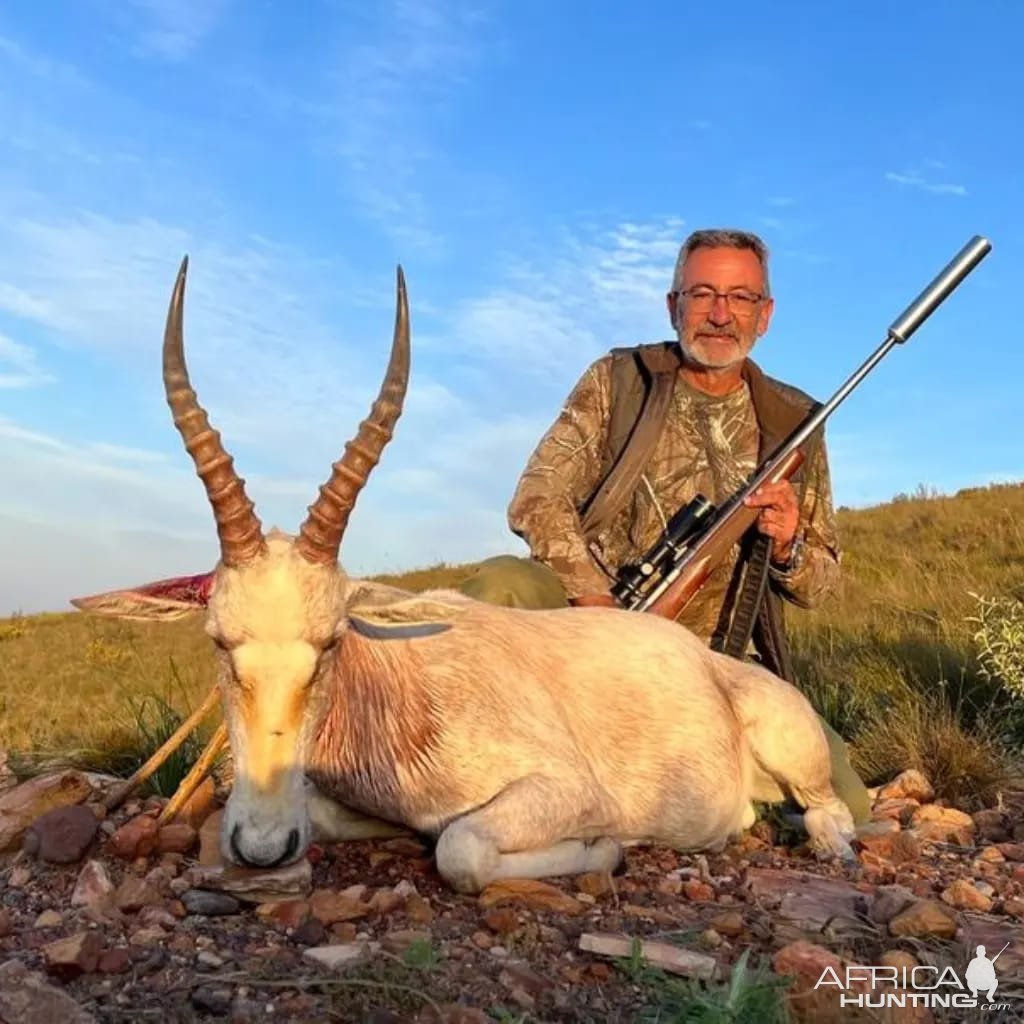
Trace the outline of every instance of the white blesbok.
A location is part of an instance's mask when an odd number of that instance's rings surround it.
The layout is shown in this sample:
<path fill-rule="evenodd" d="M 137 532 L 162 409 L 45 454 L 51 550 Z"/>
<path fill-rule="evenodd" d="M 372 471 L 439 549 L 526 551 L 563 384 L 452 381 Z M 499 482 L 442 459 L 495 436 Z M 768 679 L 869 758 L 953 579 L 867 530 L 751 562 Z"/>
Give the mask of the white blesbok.
<path fill-rule="evenodd" d="M 186 265 L 183 261 L 171 299 L 162 353 L 167 402 L 212 504 L 222 555 L 212 574 L 77 599 L 80 608 L 121 617 L 170 618 L 203 606 L 219 663 L 219 684 L 234 762 L 234 784 L 223 818 L 221 846 L 227 859 L 246 866 L 281 866 L 302 857 L 315 831 L 325 839 L 365 838 L 409 828 L 435 839 L 438 871 L 456 891 L 475 892 L 495 878 L 556 876 L 617 867 L 625 844 L 658 843 L 680 850 L 716 848 L 753 821 L 752 802 L 794 798 L 805 810 L 804 821 L 812 843 L 822 854 L 852 857 L 853 820 L 831 787 L 828 745 L 810 704 L 795 688 L 763 669 L 710 651 L 693 633 L 656 615 L 604 608 L 522 610 L 491 606 L 450 590 L 414 594 L 346 577 L 337 562 L 340 544 L 354 500 L 378 461 L 401 412 L 409 372 L 409 323 L 404 281 L 399 267 L 395 333 L 382 391 L 293 538 L 273 529 L 266 536 L 229 457 L 190 385 L 184 358 L 182 324 Z"/>

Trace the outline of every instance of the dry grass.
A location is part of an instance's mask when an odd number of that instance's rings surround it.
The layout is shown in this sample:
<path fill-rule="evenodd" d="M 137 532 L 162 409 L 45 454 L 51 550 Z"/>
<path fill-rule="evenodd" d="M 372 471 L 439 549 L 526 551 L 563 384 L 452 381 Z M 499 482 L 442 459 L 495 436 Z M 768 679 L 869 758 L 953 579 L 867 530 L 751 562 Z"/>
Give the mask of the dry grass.
<path fill-rule="evenodd" d="M 818 709 L 852 744 L 853 761 L 871 783 L 913 764 L 934 778 L 941 792 L 966 802 L 989 795 L 1006 773 L 1017 769 L 1012 756 L 1024 742 L 1024 703 L 979 664 L 976 594 L 989 598 L 1024 599 L 1024 485 L 1008 485 L 966 491 L 952 497 L 920 495 L 867 509 L 838 511 L 845 554 L 843 591 L 826 606 L 813 612 L 790 611 L 788 617 L 802 687 Z M 214 679 L 214 658 L 199 617 L 173 624 L 119 623 L 74 613 L 0 620 L 0 746 L 21 755 L 25 766 L 58 759 L 124 771 L 136 762 L 148 746 L 131 701 L 160 698 L 174 713 L 185 713 L 202 699 Z M 377 579 L 416 590 L 457 585 L 472 572 L 474 565 L 439 565 Z M 151 731 L 161 728 L 160 714 L 148 724 Z"/>

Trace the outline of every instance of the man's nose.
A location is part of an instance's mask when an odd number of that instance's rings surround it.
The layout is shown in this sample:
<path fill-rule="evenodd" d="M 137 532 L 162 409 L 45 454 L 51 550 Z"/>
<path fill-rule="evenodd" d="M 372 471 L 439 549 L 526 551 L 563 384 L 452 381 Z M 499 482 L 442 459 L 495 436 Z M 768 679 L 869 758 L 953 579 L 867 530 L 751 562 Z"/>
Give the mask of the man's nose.
<path fill-rule="evenodd" d="M 725 324 L 731 321 L 733 317 L 732 311 L 725 295 L 716 295 L 713 301 L 711 308 L 708 313 L 708 319 L 713 323 L 717 325 Z"/>

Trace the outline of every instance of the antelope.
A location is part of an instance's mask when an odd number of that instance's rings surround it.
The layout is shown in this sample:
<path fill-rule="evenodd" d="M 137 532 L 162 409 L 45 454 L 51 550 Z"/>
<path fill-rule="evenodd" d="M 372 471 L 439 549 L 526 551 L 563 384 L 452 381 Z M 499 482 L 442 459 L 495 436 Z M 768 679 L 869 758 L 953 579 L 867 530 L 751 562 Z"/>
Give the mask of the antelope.
<path fill-rule="evenodd" d="M 223 814 L 220 844 L 226 861 L 263 869 L 294 863 L 315 837 L 331 842 L 414 832 L 433 840 L 438 873 L 456 892 L 475 893 L 497 878 L 539 878 L 618 869 L 628 845 L 661 844 L 680 851 L 718 849 L 754 821 L 753 801 L 797 800 L 812 848 L 823 857 L 852 858 L 853 821 L 831 786 L 827 742 L 810 705 L 797 689 L 760 667 L 711 651 L 690 631 L 658 616 L 602 607 L 528 610 L 487 605 L 451 589 L 411 593 L 347 576 L 338 563 L 340 545 L 356 498 L 393 434 L 406 394 L 410 362 L 409 312 L 404 276 L 398 267 L 395 327 L 390 357 L 379 395 L 322 487 L 296 536 L 263 528 L 232 460 L 192 389 L 184 357 L 183 319 L 187 256 L 179 269 L 168 311 L 162 351 L 166 401 L 211 504 L 220 543 L 220 559 L 212 573 L 75 599 L 76 607 L 107 615 L 165 620 L 205 608 L 205 629 L 216 650 L 219 689 L 234 766 L 234 784 Z"/>

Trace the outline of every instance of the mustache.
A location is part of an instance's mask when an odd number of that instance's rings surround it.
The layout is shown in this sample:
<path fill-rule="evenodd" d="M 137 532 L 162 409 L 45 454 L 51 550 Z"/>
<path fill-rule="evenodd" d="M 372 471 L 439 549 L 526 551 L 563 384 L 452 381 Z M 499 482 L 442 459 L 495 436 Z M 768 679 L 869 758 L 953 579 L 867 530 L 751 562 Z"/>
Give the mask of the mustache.
<path fill-rule="evenodd" d="M 726 338 L 737 341 L 739 340 L 739 335 L 737 331 L 733 329 L 725 327 L 717 327 L 705 326 L 694 332 L 694 336 L 700 338 L 704 337 L 719 338 Z"/>

